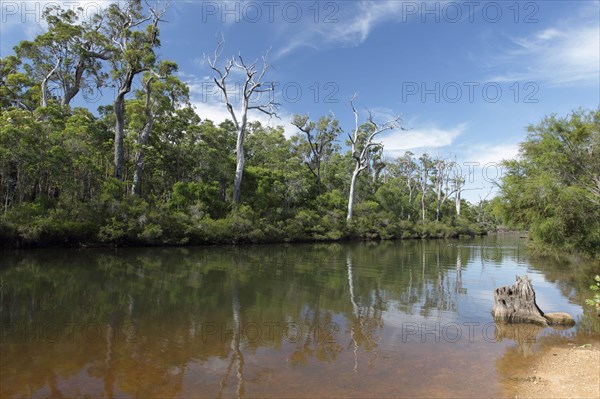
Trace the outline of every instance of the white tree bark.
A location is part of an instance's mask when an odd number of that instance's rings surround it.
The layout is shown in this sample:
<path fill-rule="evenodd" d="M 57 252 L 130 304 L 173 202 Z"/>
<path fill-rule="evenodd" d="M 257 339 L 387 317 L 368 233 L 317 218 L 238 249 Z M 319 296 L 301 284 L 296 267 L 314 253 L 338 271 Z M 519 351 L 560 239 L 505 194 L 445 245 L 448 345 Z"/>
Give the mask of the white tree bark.
<path fill-rule="evenodd" d="M 352 175 L 348 202 L 347 215 L 347 220 L 350 221 L 353 215 L 354 202 L 356 183 L 359 174 L 369 166 L 370 159 L 369 157 L 372 150 L 382 144 L 373 142 L 373 139 L 382 132 L 396 128 L 401 128 L 400 124 L 401 120 L 399 116 L 381 125 L 379 125 L 375 122 L 371 113 L 369 111 L 369 116 L 366 123 L 373 128 L 370 132 L 361 131 L 358 120 L 359 120 L 358 113 L 354 105 L 354 100 L 356 96 L 355 94 L 350 101 L 350 103 L 355 119 L 355 128 L 353 134 L 349 136 L 351 147 L 352 155 L 355 161 L 355 168 Z M 363 140 L 364 135 L 369 135 Z"/>
<path fill-rule="evenodd" d="M 425 207 L 425 196 L 427 189 L 427 184 L 429 177 L 429 170 L 425 164 L 425 162 L 423 162 L 422 166 L 420 186 L 421 186 L 421 206 L 422 222 L 425 223 L 426 216 Z"/>
<path fill-rule="evenodd" d="M 217 66 L 218 59 L 221 54 L 224 42 L 222 39 L 218 43 L 212 58 L 208 60 L 209 65 L 216 74 L 213 80 L 221 92 L 228 111 L 237 130 L 236 153 L 236 169 L 233 188 L 233 202 L 238 205 L 241 201 L 241 187 L 245 162 L 244 143 L 248 119 L 248 111 L 254 109 L 271 116 L 277 116 L 276 111 L 279 105 L 274 99 L 272 95 L 268 95 L 268 100 L 263 101 L 259 104 L 251 104 L 251 98 L 254 94 L 269 93 L 274 93 L 274 82 L 265 82 L 264 77 L 270 66 L 267 62 L 267 54 L 263 58 L 263 66 L 260 71 L 256 68 L 257 61 L 249 65 L 245 63 L 241 55 L 236 58 L 231 58 L 222 69 Z M 246 76 L 241 89 L 241 109 L 236 114 L 227 89 L 227 81 L 233 68 L 239 69 Z"/>
<path fill-rule="evenodd" d="M 352 219 L 354 203 L 355 192 L 356 182 L 358 176 L 361 170 L 359 165 L 357 165 L 354 170 L 351 177 L 351 181 L 349 194 L 348 207 L 347 220 L 351 220 Z"/>
<path fill-rule="evenodd" d="M 56 64 L 52 70 L 46 75 L 42 81 L 41 86 L 41 106 L 43 107 L 47 107 L 48 105 L 48 83 L 50 79 L 54 74 L 59 67 L 63 59 L 59 58 L 58 57 Z"/>
<path fill-rule="evenodd" d="M 145 83 L 146 101 L 145 106 L 146 122 L 138 139 L 139 147 L 135 156 L 134 177 L 133 175 L 132 190 L 133 194 L 140 196 L 141 192 L 142 177 L 144 165 L 144 159 L 145 147 L 147 144 L 154 125 L 154 116 L 151 107 L 151 85 L 154 78 L 150 76 Z"/>

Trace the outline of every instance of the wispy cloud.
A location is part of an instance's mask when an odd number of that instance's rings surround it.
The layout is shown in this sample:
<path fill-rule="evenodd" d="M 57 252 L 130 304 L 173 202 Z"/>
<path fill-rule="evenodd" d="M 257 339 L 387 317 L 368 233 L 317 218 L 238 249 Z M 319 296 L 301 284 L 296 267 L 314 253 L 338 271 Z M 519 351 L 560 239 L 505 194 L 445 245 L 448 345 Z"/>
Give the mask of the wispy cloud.
<path fill-rule="evenodd" d="M 337 2 L 339 9 L 331 23 L 312 23 L 293 27 L 296 31 L 286 45 L 276 51 L 274 55 L 276 59 L 284 56 L 300 48 L 314 48 L 325 45 L 357 46 L 363 43 L 376 26 L 386 21 L 393 19 L 402 13 L 404 0 L 361 1 Z"/>
<path fill-rule="evenodd" d="M 596 9 L 594 19 L 581 18 L 577 21 L 571 20 L 566 21 L 560 25 L 538 31 L 528 36 L 512 38 L 513 48 L 500 55 L 497 59 L 498 65 L 508 71 L 493 77 L 492 81 L 506 82 L 523 81 L 536 81 L 556 85 L 599 83 L 600 75 L 600 25 L 598 19 L 598 3 L 594 2 Z"/>
<path fill-rule="evenodd" d="M 463 123 L 451 128 L 442 128 L 435 126 L 416 128 L 405 131 L 395 131 L 382 137 L 381 141 L 384 146 L 384 151 L 393 156 L 397 156 L 402 154 L 407 151 L 436 149 L 452 145 L 457 137 L 459 137 L 467 128 L 467 123 Z"/>
<path fill-rule="evenodd" d="M 462 152 L 461 157 L 466 162 L 477 163 L 480 167 L 493 164 L 499 165 L 504 160 L 512 159 L 517 157 L 519 149 L 519 143 L 510 143 L 490 144 L 469 144 L 465 151 Z"/>

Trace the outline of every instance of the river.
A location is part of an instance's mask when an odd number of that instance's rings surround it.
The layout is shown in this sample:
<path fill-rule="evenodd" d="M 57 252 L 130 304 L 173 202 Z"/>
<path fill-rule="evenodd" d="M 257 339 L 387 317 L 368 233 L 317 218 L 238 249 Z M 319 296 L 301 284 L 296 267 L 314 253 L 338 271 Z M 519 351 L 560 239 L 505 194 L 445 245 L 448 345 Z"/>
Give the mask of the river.
<path fill-rule="evenodd" d="M 508 234 L 472 239 L 210 247 L 3 251 L 0 255 L 0 304 L 2 328 L 0 350 L 0 397 L 189 398 L 254 397 L 338 398 L 391 397 L 500 397 L 510 395 L 512 372 L 527 364 L 528 358 L 556 343 L 580 344 L 599 340 L 600 320 L 584 302 L 591 272 L 597 272 L 598 265 L 575 259 L 533 258 L 517 235 Z M 522 325 L 508 330 L 496 328 L 491 316 L 494 288 L 514 283 L 515 275 L 530 275 L 542 311 L 565 311 L 576 317 L 576 327 L 560 330 Z"/>

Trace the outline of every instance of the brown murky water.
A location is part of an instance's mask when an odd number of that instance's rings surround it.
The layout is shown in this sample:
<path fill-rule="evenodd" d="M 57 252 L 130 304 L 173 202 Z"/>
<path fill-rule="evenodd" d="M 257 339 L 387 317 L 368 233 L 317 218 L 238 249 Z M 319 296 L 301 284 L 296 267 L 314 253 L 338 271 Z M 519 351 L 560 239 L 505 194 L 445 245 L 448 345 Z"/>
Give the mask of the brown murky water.
<path fill-rule="evenodd" d="M 310 398 L 369 397 L 510 397 L 512 375 L 537 352 L 556 342 L 582 342 L 599 339 L 600 319 L 582 305 L 589 279 L 599 266 L 581 261 L 530 260 L 517 236 L 508 235 L 470 240 L 194 248 L 94 250 L 48 250 L 1 253 L 0 290 L 1 321 L 0 398 L 34 397 L 161 398 L 280 397 Z M 570 329 L 496 328 L 490 316 L 494 287 L 513 283 L 515 275 L 531 275 L 540 308 L 546 311 L 566 311 L 577 317 L 577 326 Z"/>

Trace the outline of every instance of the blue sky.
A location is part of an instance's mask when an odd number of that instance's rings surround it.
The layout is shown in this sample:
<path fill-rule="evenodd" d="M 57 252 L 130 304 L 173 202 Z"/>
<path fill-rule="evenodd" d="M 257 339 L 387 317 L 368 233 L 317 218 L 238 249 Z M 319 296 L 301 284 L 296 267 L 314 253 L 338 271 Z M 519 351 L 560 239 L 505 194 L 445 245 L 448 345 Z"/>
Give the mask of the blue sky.
<path fill-rule="evenodd" d="M 269 49 L 269 61 L 273 66 L 267 77 L 277 83 L 275 95 L 281 105 L 278 118 L 270 121 L 258 114 L 252 116 L 272 125 L 285 125 L 287 135 L 295 133 L 288 121 L 293 113 L 308 114 L 315 119 L 332 111 L 346 130 L 354 126 L 348 100 L 357 92 L 356 106 L 361 110 L 369 108 L 381 123 L 401 113 L 407 131 L 394 131 L 380 137 L 390 158 L 409 150 L 419 155 L 425 151 L 435 155 L 456 157 L 466 173 L 472 165 L 471 187 L 482 189 L 466 192 L 464 196 L 473 202 L 487 195 L 494 179 L 501 171 L 494 163 L 517 154 L 517 144 L 525 138 L 527 124 L 539 122 L 543 116 L 552 113 L 563 115 L 578 107 L 595 108 L 600 105 L 600 1 L 390 1 L 277 1 L 265 2 L 243 1 L 172 1 L 161 29 L 160 57 L 176 61 L 180 67 L 180 77 L 191 85 L 194 104 L 201 117 L 221 121 L 228 115 L 211 83 L 212 74 L 204 56 L 213 52 L 218 36 L 225 39 L 224 57 L 240 53 L 248 60 L 259 58 Z M 4 57 L 19 40 L 30 38 L 42 29 L 37 16 L 48 1 L 11 2 L 2 0 L 1 52 Z M 56 3 L 72 7 L 76 4 L 91 12 L 108 3 L 75 0 Z"/>

